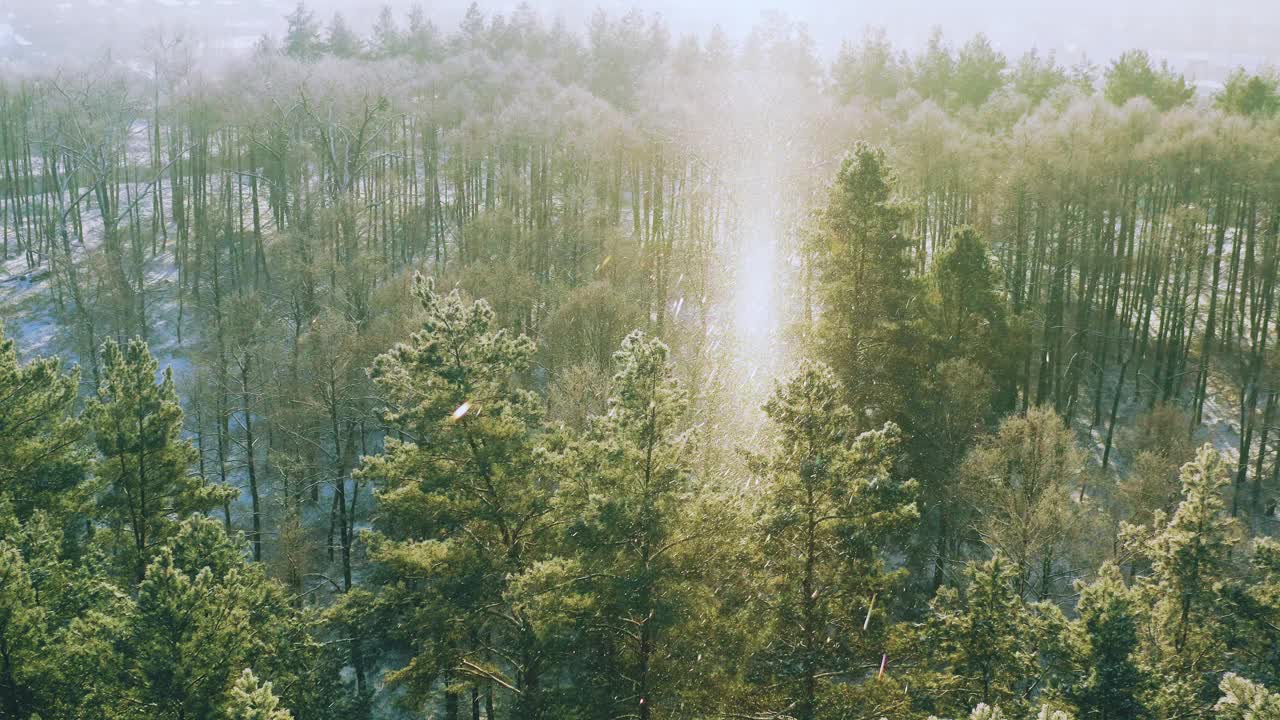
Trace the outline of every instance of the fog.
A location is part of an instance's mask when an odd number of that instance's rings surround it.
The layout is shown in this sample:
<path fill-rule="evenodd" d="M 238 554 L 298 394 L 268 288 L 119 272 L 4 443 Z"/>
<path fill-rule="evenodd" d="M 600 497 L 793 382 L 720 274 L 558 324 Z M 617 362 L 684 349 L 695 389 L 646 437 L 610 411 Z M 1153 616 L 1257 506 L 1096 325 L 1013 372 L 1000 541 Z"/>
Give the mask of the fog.
<path fill-rule="evenodd" d="M 717 24 L 739 40 L 767 14 L 778 12 L 806 26 L 820 55 L 832 57 L 843 40 L 856 39 L 867 26 L 884 27 L 895 45 L 910 50 L 922 46 L 932 26 L 941 25 L 954 44 L 977 32 L 985 32 L 997 48 L 1011 55 L 1031 47 L 1055 51 L 1068 63 L 1087 59 L 1099 64 L 1126 49 L 1141 46 L 1201 83 L 1215 83 L 1231 68 L 1276 64 L 1280 56 L 1273 39 L 1280 34 L 1280 3 L 1257 0 L 1228 0 L 1212 3 L 1195 0 L 1079 0 L 1075 2 L 1011 0 L 856 2 L 749 0 L 690 3 L 676 0 L 549 0 L 532 3 L 545 20 L 562 19 L 570 28 L 580 28 L 597 8 L 618 15 L 634 8 L 662 15 L 677 33 L 705 34 Z M 116 57 L 129 56 L 156 27 L 184 29 L 216 53 L 243 51 L 263 34 L 280 34 L 292 2 L 284 0 L 6 0 L 0 3 L 0 56 L 12 65 L 45 66 L 111 50 Z M 411 4 L 408 0 L 316 0 L 308 4 L 325 22 L 338 10 L 358 29 L 368 29 L 383 4 L 389 4 L 402 19 Z M 443 29 L 454 27 L 469 3 L 462 0 L 425 3 L 428 16 Z M 482 3 L 485 13 L 511 13 L 519 2 Z"/>

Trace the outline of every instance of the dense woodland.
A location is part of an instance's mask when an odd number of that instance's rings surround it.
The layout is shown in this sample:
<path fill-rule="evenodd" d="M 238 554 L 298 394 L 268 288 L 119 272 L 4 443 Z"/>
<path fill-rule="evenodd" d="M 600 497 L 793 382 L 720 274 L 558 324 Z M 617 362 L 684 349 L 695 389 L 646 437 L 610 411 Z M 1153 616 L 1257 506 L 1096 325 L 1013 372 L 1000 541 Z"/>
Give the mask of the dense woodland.
<path fill-rule="evenodd" d="M 921 53 L 902 52 L 871 30 L 824 63 L 800 26 L 768 16 L 748 38 L 674 36 L 657 16 L 596 14 L 585 29 L 547 22 L 527 6 L 506 17 L 473 7 L 456 30 L 384 10 L 367 36 L 301 5 L 249 56 L 213 70 L 182 36 L 156 34 L 141 64 L 102 60 L 33 77 L 0 76 L 0 719 L 698 719 L 1280 719 L 1280 455 L 1277 264 L 1280 259 L 1280 75 L 1240 71 L 1211 95 L 1140 50 L 1070 68 L 1034 50 L 1010 59 L 979 35 L 955 45 L 938 30 Z"/>

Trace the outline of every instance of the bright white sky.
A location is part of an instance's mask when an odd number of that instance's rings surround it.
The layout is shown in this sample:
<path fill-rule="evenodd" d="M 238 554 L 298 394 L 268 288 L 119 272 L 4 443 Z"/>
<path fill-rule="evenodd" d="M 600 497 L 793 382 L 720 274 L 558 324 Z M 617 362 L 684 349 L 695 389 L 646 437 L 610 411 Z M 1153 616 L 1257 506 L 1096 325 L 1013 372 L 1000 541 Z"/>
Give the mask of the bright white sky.
<path fill-rule="evenodd" d="M 1031 46 L 1056 50 L 1067 60 L 1083 53 L 1099 64 L 1129 47 L 1144 47 L 1194 75 L 1216 75 L 1222 68 L 1280 63 L 1280 0 L 784 0 L 530 0 L 548 18 L 559 15 L 579 28 L 597 6 L 618 14 L 635 7 L 661 13 L 677 33 L 689 31 L 704 33 L 718 22 L 735 37 L 743 37 L 766 11 L 778 9 L 808 27 L 820 52 L 832 55 L 843 38 L 857 39 L 867 25 L 884 26 L 895 45 L 914 49 L 923 43 L 932 24 L 941 24 L 953 45 L 981 30 L 1011 57 Z M 266 31 L 279 32 L 293 0 L 0 0 L 0 55 L 20 45 L 14 36 L 47 53 L 100 46 L 109 39 L 119 45 L 138 30 L 157 24 L 195 26 L 217 44 L 236 37 L 241 43 Z M 312 0 L 308 4 L 325 20 L 339 8 L 355 26 L 368 26 L 384 0 Z M 423 0 L 423 4 L 439 26 L 454 27 L 470 0 Z M 510 13 L 519 1 L 481 2 L 482 11 Z M 388 0 L 402 14 L 411 0 Z"/>

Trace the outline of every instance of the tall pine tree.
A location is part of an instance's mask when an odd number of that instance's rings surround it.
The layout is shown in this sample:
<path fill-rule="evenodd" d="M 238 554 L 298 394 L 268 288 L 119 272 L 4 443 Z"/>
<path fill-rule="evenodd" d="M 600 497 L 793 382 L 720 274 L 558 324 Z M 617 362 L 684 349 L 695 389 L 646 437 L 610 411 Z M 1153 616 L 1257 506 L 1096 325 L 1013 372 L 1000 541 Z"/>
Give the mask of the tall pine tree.
<path fill-rule="evenodd" d="M 917 288 L 911 275 L 910 242 L 902 230 L 909 213 L 896 196 L 897 183 L 883 151 L 860 142 L 844 162 L 836 178 L 822 220 L 821 230 L 813 240 L 813 253 L 819 274 L 818 295 L 822 308 L 817 334 L 822 357 L 831 365 L 847 389 L 849 405 L 863 409 L 871 427 L 893 417 L 903 405 L 923 361 L 912 352 L 916 345 L 908 311 Z"/>
<path fill-rule="evenodd" d="M 8 499 L 20 520 L 27 518 L 37 509 L 61 515 L 82 510 L 91 499 L 84 484 L 89 460 L 81 441 L 84 430 L 73 412 L 78 383 L 78 372 L 63 373 L 57 358 L 37 359 L 25 364 L 19 363 L 15 340 L 5 337 L 0 325 L 0 499 Z"/>
<path fill-rule="evenodd" d="M 415 703 L 426 704 L 437 689 L 437 682 L 455 683 L 463 674 L 512 694 L 517 718 L 538 718 L 544 712 L 543 685 L 549 662 L 535 623 L 517 603 L 516 581 L 543 559 L 555 485 L 540 470 L 536 449 L 541 422 L 540 402 L 532 393 L 512 387 L 515 376 L 527 369 L 535 347 L 527 337 L 496 328 L 493 310 L 485 301 L 465 302 L 457 291 L 441 296 L 430 280 L 416 279 L 413 291 L 425 314 L 423 329 L 376 360 L 371 375 L 390 401 L 385 420 L 395 433 L 382 455 L 369 458 L 362 474 L 377 481 L 380 510 L 371 555 L 399 576 L 413 581 L 393 580 L 384 592 L 384 601 L 404 618 L 403 632 L 393 639 L 406 644 L 412 660 L 388 678 L 406 687 Z M 446 704 L 456 708 L 455 690 L 446 689 Z"/>
<path fill-rule="evenodd" d="M 858 668 L 874 662 L 884 648 L 885 608 L 905 573 L 889 570 L 885 561 L 894 535 L 909 527 L 918 516 L 914 502 L 915 483 L 895 478 L 894 467 L 900 441 L 898 428 L 890 423 L 881 429 L 856 435 L 852 409 L 842 403 L 843 389 L 828 366 L 808 363 L 776 390 L 764 409 L 778 435 L 778 447 L 771 455 L 753 458 L 753 470 L 768 479 L 768 512 L 762 542 L 773 590 L 777 593 L 767 654 L 771 666 L 787 689 L 783 707 L 792 707 L 798 720 L 812 720 L 817 716 L 821 691 L 818 683 L 846 682 L 859 676 Z M 880 615 L 873 618 L 877 597 L 881 604 Z"/>
<path fill-rule="evenodd" d="M 103 516 L 116 539 L 114 550 L 118 561 L 140 582 L 154 548 L 169 536 L 180 518 L 194 512 L 206 512 L 222 504 L 232 492 L 227 488 L 204 484 L 191 470 L 197 458 L 196 450 L 182 435 L 183 415 L 170 369 L 166 368 L 158 384 L 156 380 L 158 365 L 145 342 L 135 338 L 123 349 L 112 340 L 104 344 L 102 351 L 102 378 L 97 397 L 90 402 L 85 412 L 99 455 L 94 470 L 104 489 L 100 500 Z"/>

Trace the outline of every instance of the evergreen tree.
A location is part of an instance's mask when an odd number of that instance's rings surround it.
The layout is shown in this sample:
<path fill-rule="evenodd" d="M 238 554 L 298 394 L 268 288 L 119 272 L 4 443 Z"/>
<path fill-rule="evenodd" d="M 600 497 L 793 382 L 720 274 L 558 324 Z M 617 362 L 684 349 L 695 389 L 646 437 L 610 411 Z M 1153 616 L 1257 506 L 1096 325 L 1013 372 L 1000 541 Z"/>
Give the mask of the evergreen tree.
<path fill-rule="evenodd" d="M 1145 702 L 1156 717 L 1208 717 L 1214 697 L 1213 670 L 1223 667 L 1228 655 L 1224 599 L 1230 579 L 1230 552 L 1235 543 L 1236 524 L 1225 512 L 1221 491 L 1228 483 L 1228 465 L 1216 451 L 1206 445 L 1182 470 L 1182 500 L 1171 518 L 1157 511 L 1150 528 L 1125 527 L 1123 533 L 1131 550 L 1152 564 L 1150 574 L 1140 578 L 1137 587 L 1142 602 L 1150 609 L 1143 646 L 1144 671 L 1161 680 Z"/>
<path fill-rule="evenodd" d="M 292 720 L 293 716 L 287 709 L 280 707 L 280 702 L 273 692 L 271 682 L 261 684 L 251 670 L 246 668 L 237 679 L 223 708 L 223 716 L 228 720 Z"/>
<path fill-rule="evenodd" d="M 404 41 L 410 55 L 417 61 L 421 63 L 438 59 L 442 43 L 438 28 L 425 15 L 421 5 L 415 3 L 410 9 L 407 33 Z M 385 44 L 388 40 L 380 37 L 377 41 L 382 52 L 386 52 Z"/>
<path fill-rule="evenodd" d="M 405 40 L 393 15 L 391 7 L 384 4 L 380 9 L 378 16 L 373 27 L 370 43 L 370 51 L 375 57 L 384 58 L 399 56 L 405 50 Z"/>
<path fill-rule="evenodd" d="M 67 556 L 61 529 L 41 510 L 21 524 L 4 501 L 0 499 L 0 716 L 7 719 L 105 717 L 117 710 L 121 689 L 119 668 L 122 658 L 117 644 L 124 620 L 130 613 L 130 599 L 105 579 L 102 565 L 85 555 Z"/>
<path fill-rule="evenodd" d="M 967 358 L 953 358 L 939 363 L 930 374 L 923 392 L 917 394 L 911 401 L 911 424 L 916 430 L 905 442 L 912 464 L 922 484 L 921 495 L 922 514 L 934 536 L 921 533 L 916 537 L 921 555 L 932 552 L 934 564 L 930 590 L 935 591 L 945 581 L 951 562 L 962 555 L 975 514 L 963 501 L 966 492 L 958 472 L 962 462 L 974 444 L 987 430 L 993 411 L 994 388 L 990 376 L 979 366 Z"/>
<path fill-rule="evenodd" d="M 1255 74 L 1249 74 L 1242 68 L 1238 68 L 1227 79 L 1222 89 L 1214 98 L 1215 105 L 1223 111 L 1239 115 L 1263 117 L 1273 116 L 1280 111 L 1280 76 L 1274 71 L 1265 71 Z"/>
<path fill-rule="evenodd" d="M 0 719 L 292 717 L 307 720 L 397 715 L 524 718 L 707 717 L 1031 717 L 1059 712 L 1172 720 L 1270 715 L 1280 678 L 1280 549 L 1272 540 L 1276 483 L 1275 278 L 1280 248 L 1274 71 L 1234 72 L 1208 112 L 1192 112 L 1189 81 L 1140 51 L 1117 57 L 1099 94 L 1088 61 L 1068 69 L 1032 51 L 1011 67 L 982 35 L 950 50 L 939 29 L 913 57 L 874 32 L 843 50 L 825 82 L 804 29 L 778 16 L 765 19 L 737 54 L 720 31 L 674 44 L 667 25 L 647 13 L 596 14 L 582 37 L 524 7 L 498 15 L 473 5 L 446 39 L 418 7 L 403 20 L 384 7 L 365 48 L 340 15 L 324 27 L 300 4 L 281 47 L 270 41 L 207 82 L 186 41 L 166 35 L 146 44 L 146 74 L 103 63 L 84 72 L 0 74 L 0 317 L 41 343 L 24 354 L 0 339 Z M 769 349 L 823 360 L 782 385 L 762 418 L 730 369 L 747 361 L 722 311 L 766 284 L 771 318 L 805 341 Z M 147 330 L 193 366 L 191 388 L 161 377 L 140 350 L 99 351 L 102 339 Z M 412 266 L 494 301 L 490 309 L 426 291 L 402 292 Z M 1195 459 L 1190 439 L 1209 432 L 1234 467 L 1233 525 L 1220 501 L 1223 462 Z M 1082 586 L 1074 624 L 1032 598 L 1059 598 L 1105 556 L 1116 562 Z M 364 369 L 425 314 L 428 328 L 378 363 L 376 387 Z M 1074 444 L 1084 415 L 1103 446 L 1101 469 Z M 205 483 L 244 484 L 243 541 L 232 526 L 231 492 Z M 860 133 L 887 151 L 858 147 L 835 179 L 843 139 Z M 613 355 L 628 330 L 648 322 L 668 345 L 633 335 L 615 369 Z M 910 487 L 898 475 L 921 479 L 919 527 L 906 518 Z M 816 208 L 822 206 L 799 249 L 784 241 Z M 87 414 L 68 357 L 85 363 Z M 1238 431 L 1223 425 L 1223 403 L 1238 403 Z M 226 525 L 199 518 L 222 498 Z M 765 453 L 740 464 L 739 441 Z M 1108 520 L 1143 523 L 1118 537 Z M 329 51 L 346 59 L 299 67 Z M 960 572 L 968 558 L 999 561 Z"/>
<path fill-rule="evenodd" d="M 1272 538 L 1256 538 L 1250 562 L 1250 571 L 1242 583 L 1225 588 L 1238 620 L 1225 628 L 1229 635 L 1229 642 L 1236 656 L 1238 667 L 1256 680 L 1274 687 L 1280 684 L 1280 589 L 1280 543 Z"/>
<path fill-rule="evenodd" d="M 1272 693 L 1263 686 L 1252 682 L 1233 673 L 1226 673 L 1220 684 L 1220 689 L 1223 695 L 1215 706 L 1215 717 L 1221 720 L 1280 720 L 1280 694 Z"/>
<path fill-rule="evenodd" d="M 1134 458 L 1131 468 L 1118 484 L 1118 498 L 1124 504 L 1121 508 L 1130 523 L 1148 523 L 1157 510 L 1168 514 L 1173 512 L 1181 498 L 1180 468 L 1194 458 L 1197 448 L 1188 436 L 1186 429 L 1190 424 L 1188 414 L 1174 404 L 1158 403 L 1151 411 L 1139 417 L 1125 439 L 1126 445 Z"/>
<path fill-rule="evenodd" d="M 50 650 L 44 608 L 39 605 L 25 564 L 17 549 L 5 543 L 0 543 L 0 693 L 4 709 L 1 718 L 25 718 L 42 711 L 38 686 L 43 678 L 45 670 L 43 660 L 49 660 L 45 654 Z"/>
<path fill-rule="evenodd" d="M 286 16 L 287 28 L 283 43 L 283 50 L 286 55 L 302 60 L 308 60 L 313 59 L 319 55 L 323 47 L 320 32 L 320 25 L 313 12 L 306 7 L 305 3 L 300 0 L 294 10 Z"/>
<path fill-rule="evenodd" d="M 93 469 L 105 489 L 100 501 L 102 513 L 112 531 L 118 560 L 140 581 L 154 549 L 170 535 L 179 519 L 193 512 L 206 512 L 220 505 L 230 494 L 229 488 L 202 485 L 199 477 L 189 473 L 196 460 L 196 449 L 182 437 L 183 416 L 170 369 L 166 369 L 160 382 L 156 383 L 158 365 L 144 341 L 135 338 L 123 351 L 113 340 L 102 346 L 102 379 L 98 394 L 84 411 L 100 456 Z"/>
<path fill-rule="evenodd" d="M 643 719 L 678 701 L 673 689 L 681 680 L 679 669 L 669 663 L 679 630 L 693 609 L 685 587 L 698 571 L 684 547 L 692 538 L 686 521 L 693 499 L 691 437 L 682 427 L 689 397 L 675 377 L 667 345 L 637 330 L 625 338 L 614 362 L 617 369 L 611 383 L 607 414 L 593 419 L 581 460 L 583 475 L 592 479 L 582 503 L 581 518 L 572 531 L 586 573 L 596 578 L 590 586 L 599 617 L 601 656 L 609 659 L 593 673 L 613 697 L 616 712 L 635 713 Z"/>
<path fill-rule="evenodd" d="M 1092 583 L 1078 585 L 1080 595 L 1077 605 L 1078 620 L 1073 622 L 1076 667 L 1074 676 L 1080 680 L 1066 691 L 1076 705 L 1076 716 L 1082 720 L 1096 718 L 1100 720 L 1138 719 L 1146 715 L 1140 699 L 1148 685 L 1137 664 L 1139 617 L 1138 599 L 1125 585 L 1119 569 L 1115 564 L 1108 563 L 1100 570 L 1098 579 Z"/>
<path fill-rule="evenodd" d="M 877 597 L 884 607 L 905 573 L 889 571 L 885 559 L 894 536 L 918 518 L 913 500 L 915 484 L 894 478 L 894 466 L 900 440 L 896 425 L 854 436 L 852 411 L 840 402 L 843 394 L 833 372 L 822 364 L 806 364 L 791 378 L 779 386 L 764 409 L 779 434 L 777 450 L 769 456 L 754 458 L 754 470 L 769 479 L 769 513 L 765 523 L 763 545 L 777 597 L 767 658 L 788 689 L 784 702 L 800 720 L 813 720 L 818 714 L 821 678 L 848 679 L 845 669 L 874 662 L 888 624 L 879 618 L 871 625 Z"/>
<path fill-rule="evenodd" d="M 965 226 L 956 230 L 947 246 L 939 253 L 931 270 L 930 277 L 933 293 L 929 310 L 932 333 L 944 358 L 965 357 L 976 362 L 992 376 L 1001 378 L 1005 387 L 1004 398 L 1009 404 L 1014 369 L 1009 362 L 1014 356 L 1007 347 L 1009 340 L 1003 301 L 998 292 L 996 271 L 992 266 L 985 241 L 973 228 Z"/>
<path fill-rule="evenodd" d="M 887 167 L 884 151 L 859 143 L 844 162 L 836 178 L 824 216 L 822 231 L 813 241 L 820 277 L 818 293 L 823 309 L 818 332 L 822 353 L 847 388 L 849 405 L 865 409 L 869 420 L 889 418 L 902 404 L 919 358 L 912 358 L 907 322 L 909 301 L 915 295 L 907 250 L 910 244 L 901 231 L 907 214 L 895 199 L 896 180 Z"/>
<path fill-rule="evenodd" d="M 1067 73 L 1057 62 L 1052 53 L 1042 58 L 1034 47 L 1022 55 L 1012 69 L 1009 82 L 1014 91 L 1027 97 L 1034 106 L 1042 102 L 1056 89 L 1066 84 L 1068 80 Z"/>
<path fill-rule="evenodd" d="M 941 105 L 946 103 L 949 93 L 954 92 L 954 76 L 956 64 L 950 49 L 945 45 L 941 27 L 935 26 L 931 31 L 926 49 L 916 60 L 913 69 L 913 86 L 920 95 Z"/>
<path fill-rule="evenodd" d="M 464 49 L 478 49 L 482 46 L 485 27 L 485 16 L 478 3 L 474 1 L 469 4 L 459 25 L 460 35 L 458 40 Z"/>
<path fill-rule="evenodd" d="M 25 364 L 19 363 L 15 341 L 5 336 L 0 325 L 0 478 L 0 502 L 11 502 L 19 520 L 24 520 L 37 510 L 63 516 L 84 510 L 90 498 L 85 483 L 88 458 L 81 443 L 83 428 L 73 412 L 78 383 L 78 372 L 63 373 L 57 358 L 37 359 Z"/>
<path fill-rule="evenodd" d="M 962 105 L 979 106 L 986 102 L 991 96 L 1003 87 L 1005 81 L 1004 72 L 1007 65 L 1005 56 L 994 49 L 985 35 L 979 32 L 960 51 L 956 59 L 953 82 L 957 99 Z"/>
<path fill-rule="evenodd" d="M 407 584 L 395 579 L 385 590 L 385 601 L 411 620 L 396 639 L 407 644 L 413 660 L 388 676 L 391 682 L 404 685 L 415 704 L 425 704 L 439 680 L 453 683 L 461 672 L 513 691 L 517 716 L 536 719 L 544 713 L 543 681 L 549 662 L 533 619 L 519 606 L 521 577 L 539 570 L 552 520 L 554 484 L 540 471 L 537 444 L 540 425 L 539 400 L 529 392 L 513 388 L 512 379 L 527 368 L 535 348 L 529 339 L 494 327 L 494 312 L 486 302 L 464 303 L 457 291 L 440 296 L 430 280 L 415 279 L 414 293 L 426 315 L 422 331 L 377 359 L 370 374 L 390 400 L 386 421 L 403 440 L 388 438 L 384 454 L 368 458 L 362 474 L 378 481 L 379 520 L 371 554 L 401 577 L 430 578 L 430 582 Z"/>
<path fill-rule="evenodd" d="M 354 57 L 361 53 L 362 43 L 360 39 L 350 27 L 341 12 L 335 12 L 329 25 L 324 45 L 328 52 L 337 57 L 346 58 Z"/>
<path fill-rule="evenodd" d="M 1194 94 L 1194 87 L 1188 84 L 1183 76 L 1170 71 L 1166 60 L 1162 62 L 1159 68 L 1153 67 L 1150 57 L 1145 51 L 1132 50 L 1123 54 L 1110 65 L 1106 71 L 1104 93 L 1107 99 L 1117 105 L 1123 105 L 1131 99 L 1140 96 L 1147 97 L 1159 110 L 1167 110 L 1185 104 Z"/>
<path fill-rule="evenodd" d="M 268 687 L 248 688 L 243 672 L 251 664 L 278 672 L 291 682 L 308 686 L 292 694 L 306 717 L 348 717 L 330 694 L 323 705 L 304 702 L 303 695 L 321 696 L 337 677 L 289 671 L 301 665 L 306 655 L 320 651 L 316 645 L 286 629 L 300 622 L 278 583 L 266 577 L 261 565 L 246 562 L 243 537 L 229 538 L 217 521 L 191 516 L 156 553 L 137 592 L 137 599 L 120 642 L 127 661 L 123 670 L 126 682 L 123 692 L 129 706 L 146 709 L 142 716 L 150 718 L 278 718 L 290 716 Z"/>
<path fill-rule="evenodd" d="M 833 81 L 841 101 L 846 103 L 857 97 L 881 100 L 894 97 L 903 86 L 903 70 L 898 64 L 883 28 L 867 31 L 858 47 L 843 44 L 831 71 Z"/>
<path fill-rule="evenodd" d="M 932 658 L 941 664 L 942 676 L 922 676 L 930 702 L 939 704 L 944 711 L 961 712 L 978 704 L 1002 707 L 1014 712 L 1026 711 L 1030 693 L 1049 672 L 1041 656 L 1055 656 L 1065 621 L 1055 606 L 1046 603 L 1030 606 L 1024 603 L 1017 589 L 1018 571 L 1016 566 L 998 554 L 986 563 L 968 565 L 961 589 L 946 587 L 940 589 L 931 606 L 931 614 L 923 639 Z"/>

